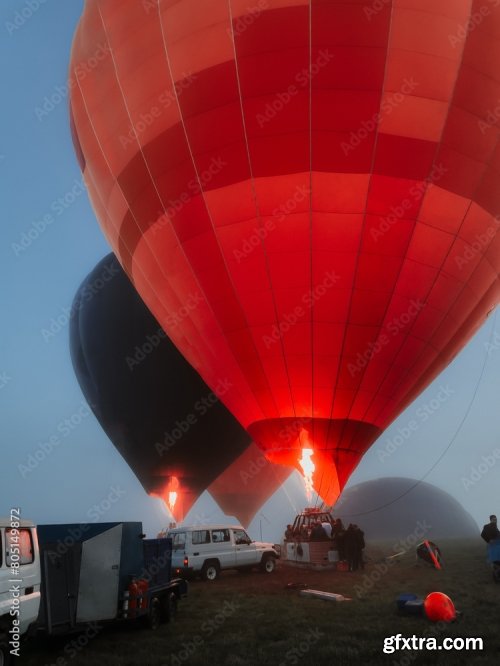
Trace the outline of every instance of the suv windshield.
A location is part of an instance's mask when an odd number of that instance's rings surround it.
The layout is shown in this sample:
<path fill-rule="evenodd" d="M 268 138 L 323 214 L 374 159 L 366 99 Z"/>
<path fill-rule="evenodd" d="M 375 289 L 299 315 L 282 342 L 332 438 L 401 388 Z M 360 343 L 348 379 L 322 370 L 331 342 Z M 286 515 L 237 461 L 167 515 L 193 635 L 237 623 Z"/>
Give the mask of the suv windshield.
<path fill-rule="evenodd" d="M 239 545 L 243 545 L 244 544 L 249 545 L 251 542 L 251 540 L 247 533 L 243 530 L 234 530 L 233 533 L 234 531 L 235 544 Z"/>

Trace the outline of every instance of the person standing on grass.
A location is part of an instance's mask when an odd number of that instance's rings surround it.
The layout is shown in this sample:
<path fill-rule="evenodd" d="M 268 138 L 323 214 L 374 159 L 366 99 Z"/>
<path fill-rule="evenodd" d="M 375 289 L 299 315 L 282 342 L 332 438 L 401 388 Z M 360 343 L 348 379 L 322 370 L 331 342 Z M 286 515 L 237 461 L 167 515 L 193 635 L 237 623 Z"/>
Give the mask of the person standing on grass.
<path fill-rule="evenodd" d="M 484 526 L 482 531 L 481 536 L 486 543 L 490 543 L 490 542 L 500 538 L 500 532 L 497 525 L 497 519 L 496 515 L 490 515 L 490 522 Z"/>
<path fill-rule="evenodd" d="M 334 547 L 337 549 L 340 561 L 346 560 L 345 549 L 345 543 L 344 545 L 345 537 L 345 532 L 342 521 L 339 517 L 335 522 L 333 533 Z"/>
<path fill-rule="evenodd" d="M 354 529 L 356 538 L 355 561 L 355 571 L 359 568 L 364 569 L 363 551 L 365 547 L 364 532 L 360 529 L 358 525 L 354 525 Z"/>
<path fill-rule="evenodd" d="M 359 546 L 358 539 L 354 524 L 349 524 L 344 536 L 345 555 L 348 563 L 349 572 L 353 572 L 357 570 L 359 566 L 359 555 L 358 557 Z"/>

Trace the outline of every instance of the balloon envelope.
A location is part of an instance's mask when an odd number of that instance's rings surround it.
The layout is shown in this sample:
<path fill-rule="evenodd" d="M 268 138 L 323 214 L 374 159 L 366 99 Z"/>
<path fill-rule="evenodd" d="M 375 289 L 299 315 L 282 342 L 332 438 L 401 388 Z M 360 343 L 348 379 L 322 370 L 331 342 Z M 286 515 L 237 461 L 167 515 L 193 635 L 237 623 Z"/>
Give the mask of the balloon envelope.
<path fill-rule="evenodd" d="M 290 476 L 292 469 L 281 465 L 275 465 L 269 462 L 257 446 L 253 442 L 207 489 L 226 515 L 234 515 L 246 528 L 250 524 L 259 509 Z"/>
<path fill-rule="evenodd" d="M 74 39 L 71 61 L 71 114 L 76 148 L 94 208 L 106 236 L 140 294 L 174 343 L 214 391 L 226 379 L 230 388 L 220 397 L 270 459 L 302 469 L 299 459 L 309 450 L 311 484 L 331 504 L 371 443 L 455 356 L 498 303 L 499 285 L 500 142 L 497 118 L 492 113 L 500 96 L 500 6 L 492 5 L 472 31 L 464 30 L 480 3 L 419 0 L 381 3 L 270 0 L 257 6 L 253 0 L 185 0 L 145 4 L 129 0 L 88 1 Z"/>
<path fill-rule="evenodd" d="M 105 432 L 136 474 L 147 491 L 164 499 L 178 520 L 182 519 L 197 498 L 250 444 L 250 438 L 168 339 L 142 301 L 113 255 L 107 255 L 83 282 L 77 293 L 73 307 L 70 328 L 71 353 L 74 369 L 83 392 Z"/>

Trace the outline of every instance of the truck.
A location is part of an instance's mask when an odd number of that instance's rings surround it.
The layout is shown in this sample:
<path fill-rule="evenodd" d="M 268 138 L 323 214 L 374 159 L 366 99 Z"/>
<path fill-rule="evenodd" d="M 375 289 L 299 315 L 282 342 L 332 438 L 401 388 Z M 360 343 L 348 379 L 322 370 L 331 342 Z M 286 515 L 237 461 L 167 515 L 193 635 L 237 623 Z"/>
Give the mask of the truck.
<path fill-rule="evenodd" d="M 92 523 L 36 526 L 27 521 L 14 522 L 10 519 L 0 519 L 0 666 L 6 666 L 13 655 L 19 655 L 21 637 L 32 638 L 41 635 L 61 635 L 98 629 L 111 622 L 140 622 L 152 629 L 157 629 L 161 623 L 170 621 L 174 617 L 179 600 L 188 594 L 188 583 L 181 578 L 172 577 L 172 542 L 170 538 L 146 539 L 140 522 Z"/>

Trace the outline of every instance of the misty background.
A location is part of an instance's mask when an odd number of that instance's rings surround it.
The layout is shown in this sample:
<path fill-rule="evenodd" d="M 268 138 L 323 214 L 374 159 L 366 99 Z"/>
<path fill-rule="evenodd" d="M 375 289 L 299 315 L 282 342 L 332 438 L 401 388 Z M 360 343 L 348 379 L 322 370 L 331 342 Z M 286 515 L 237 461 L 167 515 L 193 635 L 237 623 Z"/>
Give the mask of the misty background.
<path fill-rule="evenodd" d="M 0 515 L 7 515 L 11 506 L 20 506 L 23 517 L 40 523 L 89 521 L 140 520 L 151 537 L 172 520 L 161 500 L 150 498 L 106 436 L 86 405 L 72 368 L 69 350 L 69 314 L 73 298 L 82 279 L 109 250 L 87 198 L 69 133 L 67 71 L 73 33 L 83 7 L 82 0 L 67 2 L 52 0 L 13 0 L 0 6 L 0 63 L 3 94 L 0 152 L 0 178 L 3 204 L 0 231 L 0 268 L 2 276 L 2 325 L 0 329 Z M 500 513 L 500 326 L 495 313 L 441 376 L 410 406 L 374 444 L 351 478 L 348 487 L 373 478 L 402 476 L 430 482 L 454 496 L 481 526 L 491 513 Z M 285 526 L 306 503 L 302 479 L 296 473 L 262 508 L 248 531 L 255 538 L 277 541 Z M 227 520 L 206 492 L 192 509 L 185 522 L 217 522 Z M 358 521 L 362 525 L 371 519 L 368 514 Z"/>

